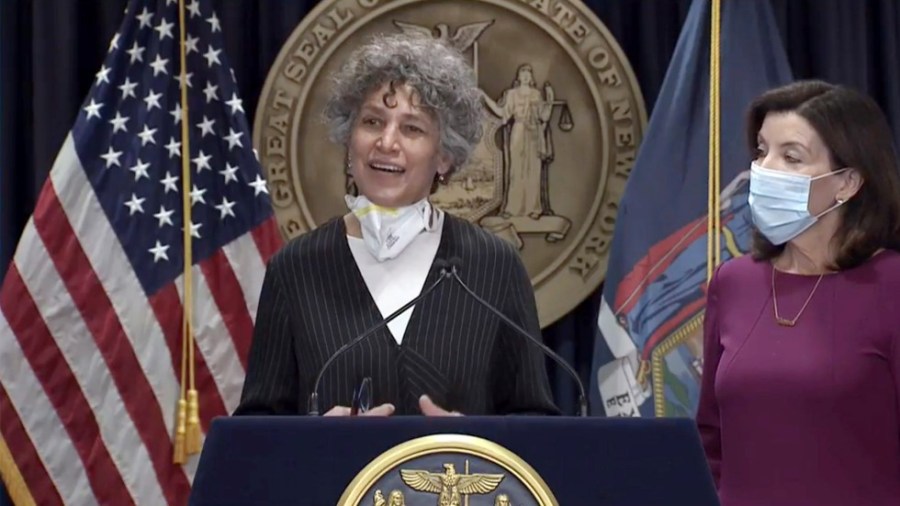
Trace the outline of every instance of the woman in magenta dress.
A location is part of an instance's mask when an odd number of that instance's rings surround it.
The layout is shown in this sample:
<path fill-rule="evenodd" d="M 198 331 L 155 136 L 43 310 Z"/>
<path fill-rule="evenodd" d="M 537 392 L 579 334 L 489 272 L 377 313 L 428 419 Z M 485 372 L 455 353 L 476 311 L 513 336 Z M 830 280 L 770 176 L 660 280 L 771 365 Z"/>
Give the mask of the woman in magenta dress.
<path fill-rule="evenodd" d="M 871 99 L 851 90 L 819 82 L 799 82 L 767 92 L 753 103 L 748 119 L 748 139 L 755 154 L 751 167 L 750 206 L 755 228 L 753 254 L 722 264 L 710 284 L 705 325 L 705 363 L 697 422 L 723 506 L 883 506 L 900 504 L 900 207 L 900 170 L 885 116 Z"/>

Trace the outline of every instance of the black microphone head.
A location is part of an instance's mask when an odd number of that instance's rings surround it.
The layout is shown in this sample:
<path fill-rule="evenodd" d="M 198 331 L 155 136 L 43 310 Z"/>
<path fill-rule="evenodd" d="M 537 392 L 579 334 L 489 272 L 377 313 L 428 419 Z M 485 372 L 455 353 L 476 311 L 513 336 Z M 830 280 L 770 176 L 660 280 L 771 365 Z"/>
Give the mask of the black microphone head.
<path fill-rule="evenodd" d="M 449 266 L 449 270 L 454 274 L 458 274 L 462 264 L 462 259 L 458 256 L 453 256 L 448 259 Z"/>
<path fill-rule="evenodd" d="M 451 277 L 452 268 L 447 260 L 443 258 L 435 258 L 432 268 L 440 273 L 438 274 L 443 278 Z"/>

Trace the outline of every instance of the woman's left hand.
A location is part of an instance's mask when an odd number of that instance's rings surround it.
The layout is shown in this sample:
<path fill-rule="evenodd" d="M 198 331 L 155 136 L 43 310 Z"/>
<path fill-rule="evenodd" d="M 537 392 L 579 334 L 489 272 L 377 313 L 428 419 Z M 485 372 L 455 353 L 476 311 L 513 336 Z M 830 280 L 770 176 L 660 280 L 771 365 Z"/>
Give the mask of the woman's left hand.
<path fill-rule="evenodd" d="M 437 405 L 426 395 L 422 395 L 419 400 L 420 411 L 426 416 L 463 416 L 462 414 L 456 411 L 448 411 Z"/>

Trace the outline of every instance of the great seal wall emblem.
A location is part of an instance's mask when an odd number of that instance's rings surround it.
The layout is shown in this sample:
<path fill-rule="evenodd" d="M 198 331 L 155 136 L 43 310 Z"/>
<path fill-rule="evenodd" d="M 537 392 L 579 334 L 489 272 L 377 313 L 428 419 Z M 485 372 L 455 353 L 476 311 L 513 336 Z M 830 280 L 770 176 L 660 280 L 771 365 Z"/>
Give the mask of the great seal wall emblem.
<path fill-rule="evenodd" d="M 320 3 L 291 34 L 269 72 L 256 112 L 253 140 L 265 172 L 282 235 L 290 239 L 345 211 L 342 198 L 347 189 L 342 150 L 329 142 L 320 117 L 328 92 L 327 78 L 364 39 L 381 32 L 414 31 L 445 40 L 466 55 L 476 72 L 486 108 L 485 135 L 471 161 L 432 197 L 437 206 L 477 224 L 518 247 L 535 288 L 541 326 L 546 326 L 565 315 L 597 288 L 604 277 L 619 202 L 646 126 L 646 110 L 636 79 L 619 46 L 601 22 L 578 0 L 392 0 L 327 0 Z"/>

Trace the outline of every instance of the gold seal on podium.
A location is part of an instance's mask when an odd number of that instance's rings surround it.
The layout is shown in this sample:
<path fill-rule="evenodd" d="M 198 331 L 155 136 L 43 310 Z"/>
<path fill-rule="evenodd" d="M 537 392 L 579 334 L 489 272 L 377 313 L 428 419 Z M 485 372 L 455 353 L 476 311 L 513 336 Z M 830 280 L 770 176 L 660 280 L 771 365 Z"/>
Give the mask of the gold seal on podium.
<path fill-rule="evenodd" d="M 491 441 L 469 435 L 433 435 L 412 440 L 390 449 L 376 458 L 358 474 L 345 491 L 338 504 L 342 506 L 410 506 L 425 504 L 440 506 L 554 506 L 558 504 L 551 491 L 534 469 L 514 453 Z"/>

